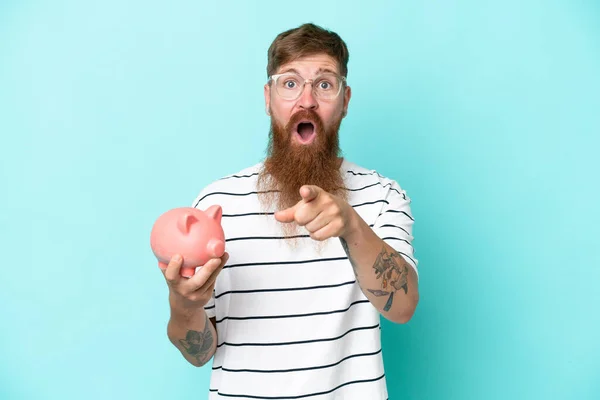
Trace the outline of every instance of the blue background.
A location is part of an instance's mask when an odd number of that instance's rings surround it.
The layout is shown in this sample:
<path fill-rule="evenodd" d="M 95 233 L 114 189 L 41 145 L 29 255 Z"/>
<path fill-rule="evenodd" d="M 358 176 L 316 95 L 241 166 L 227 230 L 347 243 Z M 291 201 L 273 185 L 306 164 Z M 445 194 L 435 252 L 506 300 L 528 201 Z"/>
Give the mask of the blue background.
<path fill-rule="evenodd" d="M 267 48 L 277 33 L 310 20 L 338 32 L 350 47 L 349 82 L 353 89 L 349 113 L 342 126 L 341 143 L 347 158 L 399 181 L 414 201 L 416 255 L 420 261 L 421 299 L 416 315 L 407 325 L 383 324 L 385 362 L 391 399 L 600 399 L 600 302 L 598 185 L 600 134 L 600 3 L 592 1 L 453 1 L 441 2 L 371 1 L 358 7 L 347 2 L 261 2 L 257 6 L 241 1 L 0 1 L 0 243 L 3 261 L 0 270 L 0 399 L 103 399 L 206 398 L 211 366 L 198 369 L 187 364 L 166 338 L 168 307 L 166 286 L 148 246 L 153 219 L 171 207 L 190 205 L 201 188 L 212 180 L 255 163 L 264 156 L 268 129 L 263 97 Z"/>

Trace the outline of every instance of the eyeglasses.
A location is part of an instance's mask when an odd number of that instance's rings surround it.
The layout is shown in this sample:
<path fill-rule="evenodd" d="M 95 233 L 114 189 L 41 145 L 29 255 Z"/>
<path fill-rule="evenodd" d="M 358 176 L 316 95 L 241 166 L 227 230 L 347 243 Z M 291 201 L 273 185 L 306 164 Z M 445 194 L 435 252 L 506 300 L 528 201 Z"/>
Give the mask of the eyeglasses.
<path fill-rule="evenodd" d="M 268 79 L 273 81 L 276 92 L 281 97 L 286 100 L 295 100 L 300 97 L 306 84 L 311 84 L 314 97 L 326 100 L 330 100 L 336 98 L 340 93 L 342 88 L 346 82 L 346 78 L 333 73 L 324 73 L 312 79 L 305 79 L 297 74 L 292 73 L 279 74 L 273 75 Z"/>

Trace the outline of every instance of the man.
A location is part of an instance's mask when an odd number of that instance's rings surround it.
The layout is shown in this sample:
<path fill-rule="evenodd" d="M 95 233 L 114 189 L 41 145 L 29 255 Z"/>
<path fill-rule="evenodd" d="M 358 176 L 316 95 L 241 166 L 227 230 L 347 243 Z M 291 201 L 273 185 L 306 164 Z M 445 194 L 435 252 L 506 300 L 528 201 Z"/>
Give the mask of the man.
<path fill-rule="evenodd" d="M 339 157 L 338 130 L 349 105 L 351 90 L 346 81 L 349 50 L 338 35 L 310 23 L 277 35 L 268 52 L 268 81 L 264 88 L 266 111 L 271 118 L 268 154 L 263 162 L 213 182 L 201 191 L 192 206 L 204 210 L 215 203 L 223 206 L 222 225 L 226 235 L 226 254 L 211 260 L 188 279 L 180 276 L 181 257 L 175 256 L 163 272 L 168 283 L 171 313 L 167 331 L 170 339 L 192 365 L 203 366 L 214 356 L 209 399 L 387 399 L 386 379 L 383 367 L 380 337 L 380 315 L 395 323 L 406 323 L 413 315 L 419 298 L 417 267 L 412 245 L 412 218 L 409 198 L 396 182 Z"/>

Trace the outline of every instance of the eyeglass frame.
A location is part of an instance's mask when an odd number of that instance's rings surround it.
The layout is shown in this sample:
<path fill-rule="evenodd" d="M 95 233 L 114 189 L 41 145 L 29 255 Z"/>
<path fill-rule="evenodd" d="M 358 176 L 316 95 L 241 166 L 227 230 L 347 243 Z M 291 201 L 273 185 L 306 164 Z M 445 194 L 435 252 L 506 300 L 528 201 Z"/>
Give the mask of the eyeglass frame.
<path fill-rule="evenodd" d="M 302 90 L 300 90 L 295 98 L 287 99 L 284 100 L 290 101 L 297 100 L 301 96 L 304 91 L 306 84 L 310 81 L 311 88 L 311 92 L 314 94 L 314 88 L 313 84 L 316 79 L 320 78 L 322 74 L 316 76 L 318 77 L 306 79 L 299 74 L 291 71 L 278 74 L 274 74 L 268 77 L 268 82 L 272 82 L 276 84 L 277 80 L 282 76 L 286 75 L 290 75 L 297 76 L 303 80 L 302 85 Z M 341 83 L 337 93 L 333 96 L 323 100 L 332 100 L 337 98 L 341 93 L 343 88 L 347 86 L 347 80 L 345 76 L 340 75 L 333 72 L 325 72 L 337 76 L 335 77 L 341 81 Z M 276 87 L 275 86 L 275 91 L 279 94 Z M 320 97 L 315 95 L 315 97 L 322 99 Z"/>

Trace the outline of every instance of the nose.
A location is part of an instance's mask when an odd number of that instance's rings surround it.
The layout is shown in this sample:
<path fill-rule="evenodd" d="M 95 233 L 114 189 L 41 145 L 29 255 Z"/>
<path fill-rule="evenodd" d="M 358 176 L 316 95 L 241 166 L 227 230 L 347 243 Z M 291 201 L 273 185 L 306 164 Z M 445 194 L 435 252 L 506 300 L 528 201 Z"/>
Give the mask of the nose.
<path fill-rule="evenodd" d="M 298 100 L 298 106 L 303 109 L 308 109 L 313 110 L 317 108 L 318 104 L 313 93 L 312 82 L 306 82 L 303 88 L 303 90 Z"/>

